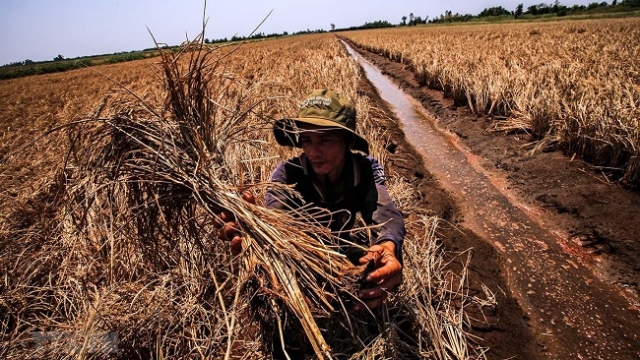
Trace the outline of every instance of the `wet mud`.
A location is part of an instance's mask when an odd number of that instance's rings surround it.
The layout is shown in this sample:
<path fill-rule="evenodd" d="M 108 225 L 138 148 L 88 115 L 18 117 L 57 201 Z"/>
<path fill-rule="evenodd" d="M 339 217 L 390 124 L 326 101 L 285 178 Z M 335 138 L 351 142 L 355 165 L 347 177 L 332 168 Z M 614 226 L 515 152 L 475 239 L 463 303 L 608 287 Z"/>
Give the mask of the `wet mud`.
<path fill-rule="evenodd" d="M 403 66 L 358 49 L 359 59 L 368 79 L 376 88 L 375 92 L 386 107 L 403 125 L 392 134 L 401 151 L 394 145 L 394 156 L 390 158 L 396 168 L 413 173 L 426 207 L 456 225 L 442 230 L 446 249 L 455 252 L 473 248 L 471 287 L 477 290 L 484 284 L 497 293 L 499 306 L 493 314 L 481 314 L 486 321 L 473 322 L 472 330 L 490 349 L 489 358 L 636 358 L 640 352 L 639 339 L 640 321 L 637 303 L 637 238 L 639 221 L 633 222 L 638 206 L 632 206 L 638 195 L 611 184 L 592 172 L 587 165 L 556 152 L 549 152 L 527 157 L 521 145 L 529 140 L 522 135 L 495 134 L 485 131 L 493 119 L 477 117 L 466 109 L 456 107 L 439 93 L 419 86 L 410 71 Z M 627 227 L 610 238 L 602 239 L 615 222 L 629 220 Z M 603 211 L 604 201 L 596 201 L 601 196 L 615 198 L 616 204 Z M 403 167 L 402 153 L 410 154 L 413 164 Z M 374 64 L 395 80 L 395 84 L 379 73 Z"/>

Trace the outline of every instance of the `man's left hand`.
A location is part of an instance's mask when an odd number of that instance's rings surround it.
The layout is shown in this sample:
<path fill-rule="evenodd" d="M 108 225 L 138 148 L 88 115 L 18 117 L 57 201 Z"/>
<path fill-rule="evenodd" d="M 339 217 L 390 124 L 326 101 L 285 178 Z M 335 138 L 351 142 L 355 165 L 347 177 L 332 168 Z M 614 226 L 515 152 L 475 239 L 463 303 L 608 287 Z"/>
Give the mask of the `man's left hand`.
<path fill-rule="evenodd" d="M 389 292 L 395 290 L 397 286 L 401 284 L 402 280 L 402 266 L 399 261 L 395 256 L 395 243 L 389 241 L 372 246 L 368 251 L 366 255 L 359 259 L 360 264 L 366 264 L 373 259 L 376 268 L 370 273 L 366 279 L 367 282 L 374 284 L 374 286 L 359 291 L 358 296 L 368 308 L 374 308 L 380 306 L 384 302 L 387 297 Z M 363 304 L 357 304 L 355 307 L 356 311 L 362 308 Z"/>

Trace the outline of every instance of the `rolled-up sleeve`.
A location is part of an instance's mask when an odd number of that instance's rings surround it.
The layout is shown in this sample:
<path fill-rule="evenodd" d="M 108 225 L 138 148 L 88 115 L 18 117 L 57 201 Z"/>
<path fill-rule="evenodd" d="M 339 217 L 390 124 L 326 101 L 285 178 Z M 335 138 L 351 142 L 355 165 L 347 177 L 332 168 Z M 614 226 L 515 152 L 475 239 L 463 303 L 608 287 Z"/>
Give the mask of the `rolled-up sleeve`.
<path fill-rule="evenodd" d="M 380 228 L 377 232 L 377 236 L 372 241 L 372 245 L 386 241 L 390 241 L 394 242 L 396 250 L 396 258 L 401 259 L 402 250 L 405 234 L 405 228 L 404 219 L 402 214 L 393 201 L 385 184 L 386 178 L 383 168 L 375 158 L 371 157 L 367 157 L 371 164 L 375 186 L 375 190 L 371 189 L 377 192 L 377 197 L 376 207 L 371 217 L 375 224 L 382 224 Z"/>
<path fill-rule="evenodd" d="M 377 207 L 372 216 L 375 223 L 382 224 L 378 231 L 377 238 L 373 239 L 374 244 L 380 243 L 386 241 L 390 241 L 394 242 L 396 250 L 396 256 L 399 260 L 401 258 L 402 250 L 405 234 L 405 228 L 404 219 L 402 214 L 393 201 L 385 185 L 376 184 L 376 189 L 378 196 Z"/>

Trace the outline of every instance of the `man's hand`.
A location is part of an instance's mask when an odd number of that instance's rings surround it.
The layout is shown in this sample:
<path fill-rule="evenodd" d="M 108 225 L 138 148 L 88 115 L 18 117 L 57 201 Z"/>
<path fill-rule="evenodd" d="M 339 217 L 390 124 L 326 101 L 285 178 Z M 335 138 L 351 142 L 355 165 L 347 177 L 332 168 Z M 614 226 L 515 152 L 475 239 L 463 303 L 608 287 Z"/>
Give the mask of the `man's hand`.
<path fill-rule="evenodd" d="M 224 240 L 230 240 L 231 254 L 237 255 L 242 251 L 242 240 L 239 227 L 233 214 L 230 211 L 224 210 L 220 212 L 219 217 L 221 221 L 219 224 L 220 226 L 218 230 L 218 237 Z M 250 192 L 246 191 L 242 193 L 242 199 L 250 203 L 255 204 L 255 197 Z"/>
<path fill-rule="evenodd" d="M 374 308 L 380 306 L 387 297 L 389 292 L 394 290 L 402 281 L 402 266 L 399 261 L 395 256 L 395 243 L 389 241 L 372 246 L 366 255 L 359 259 L 360 264 L 365 264 L 372 260 L 375 262 L 375 270 L 370 273 L 365 280 L 375 285 L 359 291 L 358 296 L 368 308 Z M 362 304 L 355 305 L 356 310 L 362 309 Z"/>

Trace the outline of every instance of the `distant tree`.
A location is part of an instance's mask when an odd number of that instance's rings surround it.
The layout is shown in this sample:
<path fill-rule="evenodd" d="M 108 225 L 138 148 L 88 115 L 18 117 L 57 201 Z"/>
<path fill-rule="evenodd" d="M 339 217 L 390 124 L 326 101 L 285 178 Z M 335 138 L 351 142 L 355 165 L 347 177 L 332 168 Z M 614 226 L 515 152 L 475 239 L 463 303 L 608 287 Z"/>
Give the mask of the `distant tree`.
<path fill-rule="evenodd" d="M 577 13 L 586 9 L 587 8 L 583 5 L 573 5 L 570 9 L 569 7 L 569 12 L 576 13 Z"/>
<path fill-rule="evenodd" d="M 453 14 L 451 10 L 447 10 L 444 14 L 435 17 L 430 20 L 429 23 L 447 23 L 462 22 L 466 22 L 471 20 L 476 16 L 469 14 L 464 14 L 464 15 L 457 13 Z"/>
<path fill-rule="evenodd" d="M 446 10 L 444 20 L 450 23 L 452 22 L 453 15 L 451 10 Z"/>
<path fill-rule="evenodd" d="M 553 6 L 544 3 L 540 3 L 537 8 L 538 8 L 538 14 L 540 14 L 540 15 L 553 13 Z"/>
<path fill-rule="evenodd" d="M 335 24 L 333 23 L 330 24 L 331 28 L 331 31 L 334 31 L 335 29 Z"/>
<path fill-rule="evenodd" d="M 412 13 L 410 13 L 409 18 L 409 23 L 410 25 L 414 25 L 414 14 Z"/>
<path fill-rule="evenodd" d="M 617 4 L 617 0 L 613 0 L 611 5 L 614 6 L 618 5 Z"/>
<path fill-rule="evenodd" d="M 65 59 L 65 57 L 63 55 L 59 54 L 52 60 L 57 61 L 61 61 Z"/>
<path fill-rule="evenodd" d="M 26 59 L 25 61 L 24 59 L 24 65 L 29 65 L 34 63 L 34 61 L 30 59 Z"/>
<path fill-rule="evenodd" d="M 514 16 L 516 19 L 520 18 L 523 14 L 523 5 L 521 2 L 516 8 L 515 13 L 514 11 Z"/>
<path fill-rule="evenodd" d="M 404 25 L 402 26 L 406 25 L 407 16 L 406 18 L 406 16 L 402 16 L 402 20 L 401 25 Z"/>
<path fill-rule="evenodd" d="M 381 28 L 385 28 L 394 27 L 394 25 L 385 20 L 384 21 L 380 20 L 372 22 L 367 22 L 363 25 L 350 27 L 346 29 L 349 30 L 364 29 Z"/>
<path fill-rule="evenodd" d="M 499 7 L 493 7 L 484 9 L 478 16 L 481 17 L 493 16 L 510 15 L 511 13 L 503 7 L 501 6 L 497 6 Z"/>

